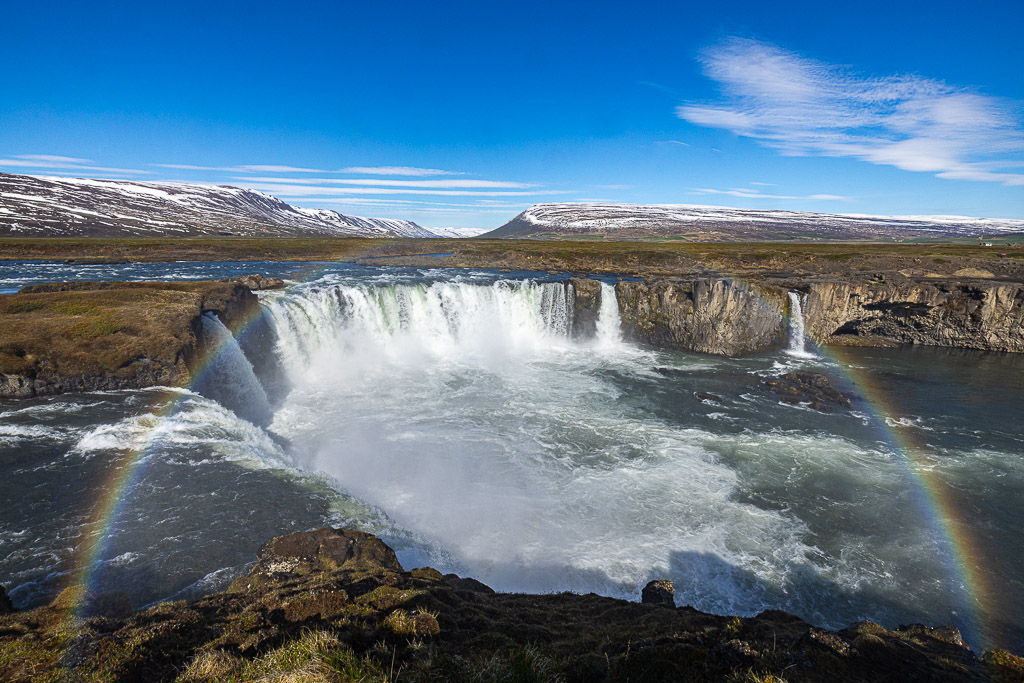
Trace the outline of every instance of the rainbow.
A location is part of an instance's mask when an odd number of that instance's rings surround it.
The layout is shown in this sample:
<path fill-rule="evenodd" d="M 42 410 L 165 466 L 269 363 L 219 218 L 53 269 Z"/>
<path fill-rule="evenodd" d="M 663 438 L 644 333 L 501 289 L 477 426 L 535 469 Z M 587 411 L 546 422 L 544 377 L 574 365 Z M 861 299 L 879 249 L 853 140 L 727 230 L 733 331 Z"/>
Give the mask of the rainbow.
<path fill-rule="evenodd" d="M 882 440 L 899 458 L 909 481 L 913 482 L 915 502 L 940 543 L 952 579 L 961 589 L 959 597 L 965 629 L 965 640 L 984 645 L 990 641 L 982 615 L 989 613 L 996 597 L 978 561 L 984 556 L 969 531 L 956 496 L 951 487 L 928 465 L 928 449 L 915 433 L 891 419 L 902 411 L 870 375 L 847 360 L 842 346 L 827 348 L 814 344 L 818 355 L 831 361 L 871 408 L 871 422 L 877 429 Z M 126 452 L 94 505 L 85 540 L 80 549 L 78 568 L 69 586 L 77 607 L 70 611 L 70 618 L 76 622 L 85 617 L 99 567 L 112 539 L 112 531 L 144 470 L 144 463 L 160 440 L 159 424 L 177 413 L 182 403 L 191 394 L 188 390 L 202 382 L 228 344 L 222 344 L 207 350 L 193 369 L 189 385 L 175 396 L 156 414 L 157 426 L 149 431 L 148 440 L 137 448 Z M 314 278 L 337 263 L 316 263 L 304 268 L 294 279 L 300 282 Z M 260 316 L 258 308 L 233 331 L 240 338 Z"/>
<path fill-rule="evenodd" d="M 826 347 L 814 345 L 820 355 L 834 362 L 847 380 L 871 408 L 871 422 L 876 428 L 883 442 L 897 455 L 907 477 L 914 485 L 915 502 L 936 537 L 940 540 L 951 579 L 959 588 L 959 615 L 965 626 L 964 641 L 978 643 L 984 648 L 991 638 L 983 615 L 990 614 L 995 604 L 995 591 L 979 561 L 986 556 L 964 520 L 963 505 L 952 488 L 929 463 L 930 450 L 917 433 L 893 418 L 903 413 L 889 393 L 882 389 L 871 375 L 848 359 L 846 350 L 842 346 Z"/>
<path fill-rule="evenodd" d="M 160 425 L 177 413 L 193 388 L 201 385 L 208 377 L 217 360 L 228 348 L 229 340 L 225 340 L 206 348 L 191 370 L 189 383 L 182 388 L 165 387 L 166 391 L 176 393 L 154 416 L 156 425 L 148 431 L 147 439 L 138 447 L 125 451 L 120 461 L 114 466 L 112 475 L 100 490 L 99 498 L 90 506 L 92 511 L 84 535 L 86 539 L 78 550 L 77 570 L 73 572 L 68 587 L 74 607 L 69 613 L 69 618 L 76 623 L 85 618 L 92 598 L 99 568 L 113 538 L 113 529 L 130 499 L 130 494 L 142 477 L 145 462 L 160 441 L 161 434 Z M 236 339 L 241 339 L 262 316 L 259 306 L 238 321 L 233 332 Z M 332 264 L 316 263 L 301 269 L 298 274 L 300 282 L 325 270 Z"/>

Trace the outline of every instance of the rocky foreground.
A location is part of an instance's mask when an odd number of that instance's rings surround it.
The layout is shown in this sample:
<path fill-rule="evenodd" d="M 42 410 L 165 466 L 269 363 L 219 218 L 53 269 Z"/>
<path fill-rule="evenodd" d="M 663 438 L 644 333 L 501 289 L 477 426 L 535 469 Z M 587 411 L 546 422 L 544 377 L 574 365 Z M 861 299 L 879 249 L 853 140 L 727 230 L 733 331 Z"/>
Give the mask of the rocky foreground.
<path fill-rule="evenodd" d="M 526 595 L 496 593 L 480 582 L 426 568 L 404 570 L 390 548 L 372 534 L 327 528 L 276 538 L 261 547 L 254 568 L 225 591 L 191 602 L 166 602 L 135 612 L 118 594 L 88 595 L 79 587 L 69 587 L 47 607 L 16 613 L 0 599 L 0 680 L 9 681 L 600 681 L 1024 681 L 1024 658 L 1002 651 L 971 652 L 955 629 L 909 625 L 890 630 L 866 620 L 835 632 L 816 628 L 785 612 L 768 611 L 751 618 L 717 616 L 673 605 L 670 582 L 651 582 L 641 603 L 577 594 Z"/>

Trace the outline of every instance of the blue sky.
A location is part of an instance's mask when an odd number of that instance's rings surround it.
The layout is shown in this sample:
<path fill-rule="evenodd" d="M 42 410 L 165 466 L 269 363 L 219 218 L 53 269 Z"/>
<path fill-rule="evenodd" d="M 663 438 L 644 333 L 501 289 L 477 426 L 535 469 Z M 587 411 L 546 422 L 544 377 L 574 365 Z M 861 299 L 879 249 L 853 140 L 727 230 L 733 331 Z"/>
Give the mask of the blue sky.
<path fill-rule="evenodd" d="M 0 49 L 0 172 L 225 183 L 264 190 L 297 205 L 333 208 L 350 214 L 414 219 L 427 227 L 497 227 L 534 202 L 595 201 L 702 204 L 847 213 L 948 214 L 1024 218 L 1024 53 L 1020 39 L 1024 2 L 710 3 L 368 3 L 364 2 L 228 3 L 7 3 Z"/>

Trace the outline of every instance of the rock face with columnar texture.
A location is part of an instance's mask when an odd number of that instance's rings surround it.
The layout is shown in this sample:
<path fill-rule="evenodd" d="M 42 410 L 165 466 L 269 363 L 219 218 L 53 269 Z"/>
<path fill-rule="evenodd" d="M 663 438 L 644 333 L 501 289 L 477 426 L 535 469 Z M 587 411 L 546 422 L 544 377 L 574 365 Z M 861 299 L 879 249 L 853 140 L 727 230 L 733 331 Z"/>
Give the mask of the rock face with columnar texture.
<path fill-rule="evenodd" d="M 738 355 L 780 346 L 784 339 L 786 326 L 785 317 L 787 295 L 784 289 L 767 285 L 755 285 L 728 279 L 697 279 L 686 282 L 618 282 L 616 289 L 623 330 L 627 337 L 660 347 L 723 355 Z"/>
<path fill-rule="evenodd" d="M 906 343 L 1000 351 L 1024 352 L 1024 284 L 975 280 L 956 280 L 926 281 L 905 279 L 901 281 L 875 281 L 864 284 L 847 281 L 817 281 L 806 284 L 807 299 L 803 310 L 808 335 L 820 343 L 831 343 L 874 346 Z"/>
<path fill-rule="evenodd" d="M 599 280 L 580 278 L 573 278 L 569 281 L 573 291 L 573 313 L 572 328 L 574 336 L 581 338 L 589 338 L 595 336 L 601 304 L 602 287 Z"/>

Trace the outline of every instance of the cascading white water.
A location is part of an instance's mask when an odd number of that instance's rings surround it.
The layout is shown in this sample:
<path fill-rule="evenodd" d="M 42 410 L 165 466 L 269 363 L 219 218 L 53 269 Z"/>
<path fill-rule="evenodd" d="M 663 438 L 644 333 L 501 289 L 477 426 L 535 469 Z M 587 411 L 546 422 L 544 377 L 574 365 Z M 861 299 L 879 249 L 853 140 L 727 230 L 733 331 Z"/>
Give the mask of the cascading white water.
<path fill-rule="evenodd" d="M 621 324 L 615 287 L 609 283 L 601 282 L 601 296 L 599 314 L 596 327 L 596 338 L 601 345 L 615 345 L 621 341 Z"/>
<path fill-rule="evenodd" d="M 198 371 L 192 387 L 196 392 L 214 399 L 240 416 L 257 424 L 265 424 L 270 418 L 272 413 L 267 396 L 255 373 L 252 365 L 243 352 L 234 336 L 212 312 L 202 315 L 202 340 L 205 351 L 205 366 Z"/>
<path fill-rule="evenodd" d="M 527 353 L 571 346 L 574 295 L 572 288 L 560 283 L 538 283 L 530 281 L 500 281 L 489 284 L 451 282 L 375 285 L 335 285 L 308 287 L 298 292 L 265 301 L 278 331 L 280 356 L 292 373 L 320 367 L 341 356 L 374 362 L 369 356 L 427 360 L 459 355 L 502 361 Z M 597 334 L 600 344 L 613 344 L 619 340 L 619 320 L 614 288 L 604 284 Z"/>
<path fill-rule="evenodd" d="M 805 358 L 813 357 L 813 353 L 806 351 L 805 326 L 802 310 L 802 304 L 800 294 L 792 291 L 788 293 L 790 305 L 790 312 L 789 325 L 790 329 L 789 344 L 786 351 L 788 355 Z"/>

